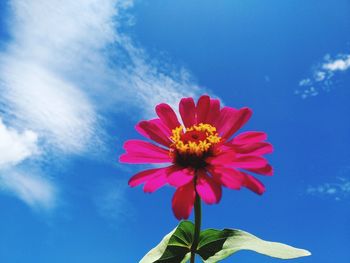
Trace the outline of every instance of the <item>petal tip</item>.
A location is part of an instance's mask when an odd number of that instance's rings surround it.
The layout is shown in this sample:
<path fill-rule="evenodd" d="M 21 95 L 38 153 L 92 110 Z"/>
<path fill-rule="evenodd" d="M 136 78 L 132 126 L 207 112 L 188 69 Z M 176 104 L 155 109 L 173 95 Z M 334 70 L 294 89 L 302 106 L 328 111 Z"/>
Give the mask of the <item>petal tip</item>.
<path fill-rule="evenodd" d="M 256 191 L 253 191 L 260 196 L 261 196 L 266 192 L 266 188 L 263 184 L 259 189 L 256 189 Z"/>
<path fill-rule="evenodd" d="M 121 155 L 120 155 L 118 159 L 119 162 L 122 163 L 127 163 L 126 159 L 126 155 L 128 154 L 125 153 Z"/>

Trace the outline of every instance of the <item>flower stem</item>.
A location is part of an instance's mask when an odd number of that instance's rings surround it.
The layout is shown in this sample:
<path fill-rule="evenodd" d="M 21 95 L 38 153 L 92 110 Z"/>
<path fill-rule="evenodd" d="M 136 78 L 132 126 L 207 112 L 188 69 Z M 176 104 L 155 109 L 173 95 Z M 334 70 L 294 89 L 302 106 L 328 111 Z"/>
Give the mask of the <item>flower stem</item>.
<path fill-rule="evenodd" d="M 190 262 L 193 263 L 195 262 L 195 254 L 199 241 L 200 232 L 201 224 L 201 200 L 196 190 L 196 194 L 194 208 L 195 221 L 194 228 L 194 235 L 193 242 L 191 248 L 191 257 Z"/>

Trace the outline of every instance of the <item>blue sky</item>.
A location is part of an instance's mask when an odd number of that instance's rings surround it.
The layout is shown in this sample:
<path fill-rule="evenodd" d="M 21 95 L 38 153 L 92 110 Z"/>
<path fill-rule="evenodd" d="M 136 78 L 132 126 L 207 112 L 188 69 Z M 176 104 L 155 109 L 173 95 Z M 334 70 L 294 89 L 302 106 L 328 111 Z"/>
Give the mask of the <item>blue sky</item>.
<path fill-rule="evenodd" d="M 136 262 L 177 224 L 170 205 L 174 189 L 167 186 L 153 194 L 144 194 L 141 187 L 132 189 L 127 186 L 128 177 L 147 166 L 120 165 L 117 161 L 125 140 L 140 137 L 133 128 L 137 121 L 154 117 L 153 108 L 159 102 L 167 102 L 174 106 L 182 96 L 198 96 L 205 93 L 220 98 L 225 105 L 236 107 L 249 106 L 255 114 L 244 129 L 266 131 L 276 150 L 269 158 L 275 169 L 274 177 L 261 178 L 268 191 L 261 197 L 246 190 L 234 191 L 225 189 L 220 205 L 203 206 L 203 227 L 243 229 L 267 240 L 278 241 L 310 250 L 314 255 L 292 262 L 349 262 L 350 230 L 350 161 L 349 157 L 350 133 L 349 115 L 350 81 L 350 4 L 348 0 L 270 1 L 248 0 L 244 1 L 96 0 L 61 1 L 55 0 L 11 0 L 0 2 L 0 201 L 2 213 L 0 219 L 0 261 L 9 263 L 26 262 L 67 262 Z M 250 252 L 240 252 L 224 262 L 280 262 L 273 259 Z"/>

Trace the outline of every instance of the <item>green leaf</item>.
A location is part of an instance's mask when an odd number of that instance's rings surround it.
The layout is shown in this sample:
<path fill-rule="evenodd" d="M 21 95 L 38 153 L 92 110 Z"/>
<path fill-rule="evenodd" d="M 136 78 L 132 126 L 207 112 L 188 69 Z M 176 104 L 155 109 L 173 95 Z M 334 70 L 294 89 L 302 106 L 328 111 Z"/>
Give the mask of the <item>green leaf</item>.
<path fill-rule="evenodd" d="M 193 239 L 194 226 L 192 222 L 188 221 L 182 221 L 173 231 L 166 235 L 160 243 L 143 257 L 139 263 L 184 263 L 188 261 L 190 257 L 190 250 Z"/>
<path fill-rule="evenodd" d="M 226 258 L 239 250 L 250 250 L 269 256 L 282 259 L 289 259 L 312 255 L 309 251 L 292 247 L 281 243 L 265 241 L 253 235 L 241 230 L 229 229 L 220 230 L 208 229 L 201 232 L 199 244 L 196 252 L 200 255 L 205 263 L 214 263 Z"/>

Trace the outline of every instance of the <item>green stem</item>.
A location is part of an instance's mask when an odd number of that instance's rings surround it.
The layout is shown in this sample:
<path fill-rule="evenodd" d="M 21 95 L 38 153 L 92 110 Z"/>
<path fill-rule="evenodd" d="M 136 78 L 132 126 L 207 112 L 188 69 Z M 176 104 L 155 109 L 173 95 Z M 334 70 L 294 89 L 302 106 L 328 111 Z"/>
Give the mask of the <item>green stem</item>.
<path fill-rule="evenodd" d="M 193 263 L 195 262 L 195 254 L 199 241 L 200 232 L 201 224 L 201 200 L 196 190 L 196 195 L 195 199 L 194 208 L 195 222 L 194 227 L 195 227 L 194 231 L 194 235 L 193 242 L 191 248 L 191 257 L 190 262 Z"/>

